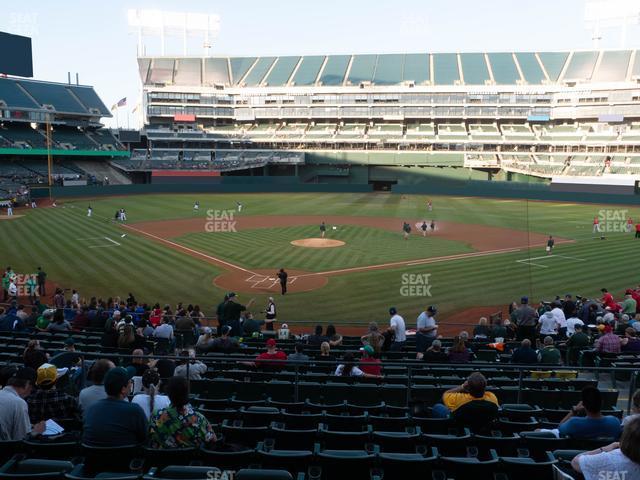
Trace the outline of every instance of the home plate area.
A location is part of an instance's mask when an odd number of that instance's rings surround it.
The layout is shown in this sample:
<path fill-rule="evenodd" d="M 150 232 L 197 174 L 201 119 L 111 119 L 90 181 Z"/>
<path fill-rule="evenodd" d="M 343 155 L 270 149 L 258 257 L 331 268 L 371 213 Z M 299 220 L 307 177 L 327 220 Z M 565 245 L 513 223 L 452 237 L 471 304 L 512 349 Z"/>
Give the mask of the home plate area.
<path fill-rule="evenodd" d="M 225 272 L 214 279 L 213 284 L 230 292 L 261 293 L 272 293 L 281 294 L 281 289 L 280 284 L 277 274 L 278 269 L 272 269 L 270 270 L 259 270 L 255 271 L 241 270 L 233 270 Z M 287 288 L 288 292 L 295 293 L 315 290 L 326 285 L 328 281 L 326 276 L 319 274 L 311 274 L 305 271 L 284 269 L 288 272 Z"/>

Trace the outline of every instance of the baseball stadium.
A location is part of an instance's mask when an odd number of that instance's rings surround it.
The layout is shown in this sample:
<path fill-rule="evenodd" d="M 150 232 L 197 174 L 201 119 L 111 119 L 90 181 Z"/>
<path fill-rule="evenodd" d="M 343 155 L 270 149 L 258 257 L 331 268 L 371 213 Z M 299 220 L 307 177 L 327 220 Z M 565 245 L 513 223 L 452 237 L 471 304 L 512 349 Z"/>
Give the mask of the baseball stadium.
<path fill-rule="evenodd" d="M 38 38 L 0 33 L 0 147 L 0 262 L 3 292 L 0 307 L 0 478 L 93 479 L 383 480 L 404 479 L 640 479 L 640 278 L 640 36 L 634 46 L 577 48 L 482 50 L 482 41 L 465 50 L 433 51 L 409 44 L 400 53 L 306 53 L 222 55 L 216 48 L 204 55 L 187 54 L 187 37 L 203 34 L 207 43 L 219 19 L 213 15 L 130 9 L 128 26 L 139 38 L 135 66 L 140 99 L 131 99 L 140 125 L 118 123 L 128 97 L 107 101 L 97 86 L 38 78 Z M 640 10 L 634 2 L 599 0 L 586 3 L 587 17 L 597 11 L 612 29 L 619 17 L 605 12 L 625 7 L 623 31 L 640 23 Z M 150 55 L 141 38 L 162 32 L 162 52 Z M 184 40 L 184 54 L 165 54 L 165 34 Z M 81 60 L 59 55 L 66 68 L 80 68 Z"/>

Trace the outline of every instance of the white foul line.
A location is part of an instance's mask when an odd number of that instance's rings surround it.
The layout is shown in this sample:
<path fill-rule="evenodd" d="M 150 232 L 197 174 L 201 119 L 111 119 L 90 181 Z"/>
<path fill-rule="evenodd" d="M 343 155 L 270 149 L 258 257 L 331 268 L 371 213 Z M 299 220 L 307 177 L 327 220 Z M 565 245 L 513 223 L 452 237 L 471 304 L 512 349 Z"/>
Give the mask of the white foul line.
<path fill-rule="evenodd" d="M 178 249 L 181 249 L 192 253 L 202 257 L 238 270 L 240 270 L 253 275 L 256 275 L 256 273 L 236 265 L 206 254 L 163 238 L 140 229 L 138 229 L 130 225 L 121 224 L 121 227 L 132 230 L 155 239 L 161 242 L 172 246 Z"/>
<path fill-rule="evenodd" d="M 116 246 L 120 246 L 121 244 L 113 240 L 108 237 L 104 237 L 104 239 L 116 245 Z"/>

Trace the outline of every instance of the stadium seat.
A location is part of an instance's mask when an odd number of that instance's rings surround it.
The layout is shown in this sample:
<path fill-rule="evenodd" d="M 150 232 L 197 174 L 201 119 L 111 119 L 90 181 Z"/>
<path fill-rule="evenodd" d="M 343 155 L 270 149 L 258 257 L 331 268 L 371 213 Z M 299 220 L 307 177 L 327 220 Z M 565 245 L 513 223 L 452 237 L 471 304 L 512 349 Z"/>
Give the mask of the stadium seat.
<path fill-rule="evenodd" d="M 400 432 L 393 432 L 373 431 L 372 436 L 372 442 L 379 447 L 382 452 L 390 453 L 394 452 L 399 453 L 405 452 L 412 453 L 423 444 L 419 428 L 415 429 L 407 429 L 410 431 Z"/>
<path fill-rule="evenodd" d="M 80 444 L 76 441 L 58 441 L 44 437 L 30 437 L 23 441 L 23 450 L 29 458 L 42 458 L 67 460 L 78 455 Z"/>
<path fill-rule="evenodd" d="M 105 480 L 139 480 L 143 474 L 135 472 L 113 472 L 105 471 L 97 473 L 92 473 L 87 471 L 84 464 L 78 464 L 68 473 L 66 473 L 64 478 L 67 480 L 92 480 L 96 479 Z"/>
<path fill-rule="evenodd" d="M 558 438 L 551 432 L 537 432 L 520 432 L 520 444 L 525 448 L 533 455 L 540 455 L 546 452 L 565 449 L 569 446 L 569 439 L 564 437 Z"/>
<path fill-rule="evenodd" d="M 364 449 L 370 440 L 370 429 L 365 427 L 359 431 L 341 431 L 329 430 L 325 425 L 321 425 L 319 432 L 319 439 L 323 448 L 328 449 Z"/>
<path fill-rule="evenodd" d="M 241 468 L 246 468 L 251 467 L 257 464 L 256 459 L 255 448 L 247 448 L 242 445 L 237 445 L 220 442 L 217 442 L 212 448 L 204 447 L 200 448 L 200 453 L 201 461 L 206 465 L 213 465 L 223 470 L 237 470 Z"/>
<path fill-rule="evenodd" d="M 294 450 L 272 449 L 265 448 L 263 444 L 260 444 L 257 449 L 258 460 L 263 468 L 275 470 L 284 470 L 288 471 L 294 475 L 298 472 L 302 472 L 306 471 L 314 456 L 313 450 Z"/>
<path fill-rule="evenodd" d="M 495 451 L 489 451 L 487 455 L 483 457 L 456 457 L 442 456 L 439 461 L 443 469 L 447 475 L 452 475 L 455 479 L 478 478 L 492 478 L 499 464 L 499 459 Z"/>
<path fill-rule="evenodd" d="M 380 452 L 378 456 L 381 470 L 382 469 L 384 480 L 401 480 L 419 478 L 430 478 L 432 469 L 434 469 L 438 458 L 436 453 L 430 450 L 425 454 L 415 453 L 394 453 Z"/>
<path fill-rule="evenodd" d="M 219 478 L 222 476 L 222 472 L 218 468 L 207 466 L 175 466 L 171 465 L 163 468 L 151 468 L 148 473 L 144 475 L 143 480 L 209 480 L 213 478 Z"/>
<path fill-rule="evenodd" d="M 129 472 L 131 462 L 135 459 L 140 457 L 141 449 L 139 445 L 127 445 L 116 447 L 102 447 L 92 446 L 82 443 L 80 452 L 82 457 L 84 458 L 85 472 L 91 474 L 108 471 L 109 472 Z"/>
<path fill-rule="evenodd" d="M 323 413 L 290 413 L 285 411 L 282 415 L 282 422 L 290 429 L 317 429 L 319 424 L 322 423 L 324 417 Z"/>
<path fill-rule="evenodd" d="M 243 469 L 242 469 L 235 473 L 235 480 L 292 480 L 295 478 L 300 478 L 304 480 L 304 474 L 302 477 L 292 476 L 288 471 L 284 470 Z"/>
<path fill-rule="evenodd" d="M 370 470 L 374 465 L 376 454 L 362 450 L 318 450 L 316 453 L 322 472 L 322 480 L 333 480 L 339 478 L 347 478 L 351 480 L 369 480 L 370 476 Z"/>
<path fill-rule="evenodd" d="M 240 409 L 240 416 L 242 419 L 242 425 L 252 427 L 268 426 L 273 422 L 278 420 L 282 413 L 276 408 L 272 407 L 254 406 Z"/>
<path fill-rule="evenodd" d="M 273 423 L 271 426 L 270 438 L 273 439 L 276 448 L 289 450 L 298 449 L 312 450 L 314 445 L 318 441 L 317 437 L 318 429 L 291 429 L 285 428 L 284 424 Z"/>
<path fill-rule="evenodd" d="M 503 470 L 508 474 L 510 478 L 552 478 L 553 472 L 552 466 L 559 463 L 549 451 L 542 455 L 537 458 L 533 457 L 500 457 L 501 466 L 501 470 Z"/>
<path fill-rule="evenodd" d="M 0 467 L 0 479 L 33 479 L 52 480 L 63 479 L 65 474 L 71 471 L 74 467 L 73 462 L 62 460 L 36 459 L 28 459 L 21 455 L 16 455 Z"/>
<path fill-rule="evenodd" d="M 1 464 L 3 464 L 10 459 L 17 453 L 22 453 L 24 448 L 24 443 L 21 441 L 9 441 L 5 440 L 0 442 L 0 460 Z"/>
<path fill-rule="evenodd" d="M 188 448 L 158 449 L 143 446 L 141 458 L 144 462 L 145 467 L 155 466 L 156 467 L 162 467 L 170 465 L 188 465 L 192 462 L 198 460 L 199 450 L 193 447 Z"/>

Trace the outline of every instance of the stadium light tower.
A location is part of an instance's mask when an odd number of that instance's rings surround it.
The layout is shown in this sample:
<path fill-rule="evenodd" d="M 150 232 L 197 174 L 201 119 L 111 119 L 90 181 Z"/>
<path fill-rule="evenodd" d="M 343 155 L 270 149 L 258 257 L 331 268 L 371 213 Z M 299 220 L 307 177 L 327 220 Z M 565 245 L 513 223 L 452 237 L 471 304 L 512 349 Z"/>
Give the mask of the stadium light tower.
<path fill-rule="evenodd" d="M 602 39 L 602 30 L 610 28 L 620 28 L 620 48 L 625 48 L 626 44 L 627 27 L 630 25 L 636 25 L 640 23 L 640 2 L 637 0 L 594 0 L 586 2 L 585 13 L 585 26 L 593 31 L 593 35 L 594 47 L 598 49 L 600 40 Z"/>
<path fill-rule="evenodd" d="M 205 55 L 207 55 L 213 39 L 217 38 L 220 28 L 220 15 L 197 13 L 175 12 L 156 10 L 136 10 L 130 9 L 127 13 L 129 27 L 136 30 L 138 35 L 138 55 L 144 55 L 143 36 L 159 36 L 161 43 L 161 55 L 164 56 L 166 51 L 166 37 L 178 37 L 182 39 L 183 47 L 183 55 L 187 56 L 187 40 L 191 37 L 202 37 Z"/>

